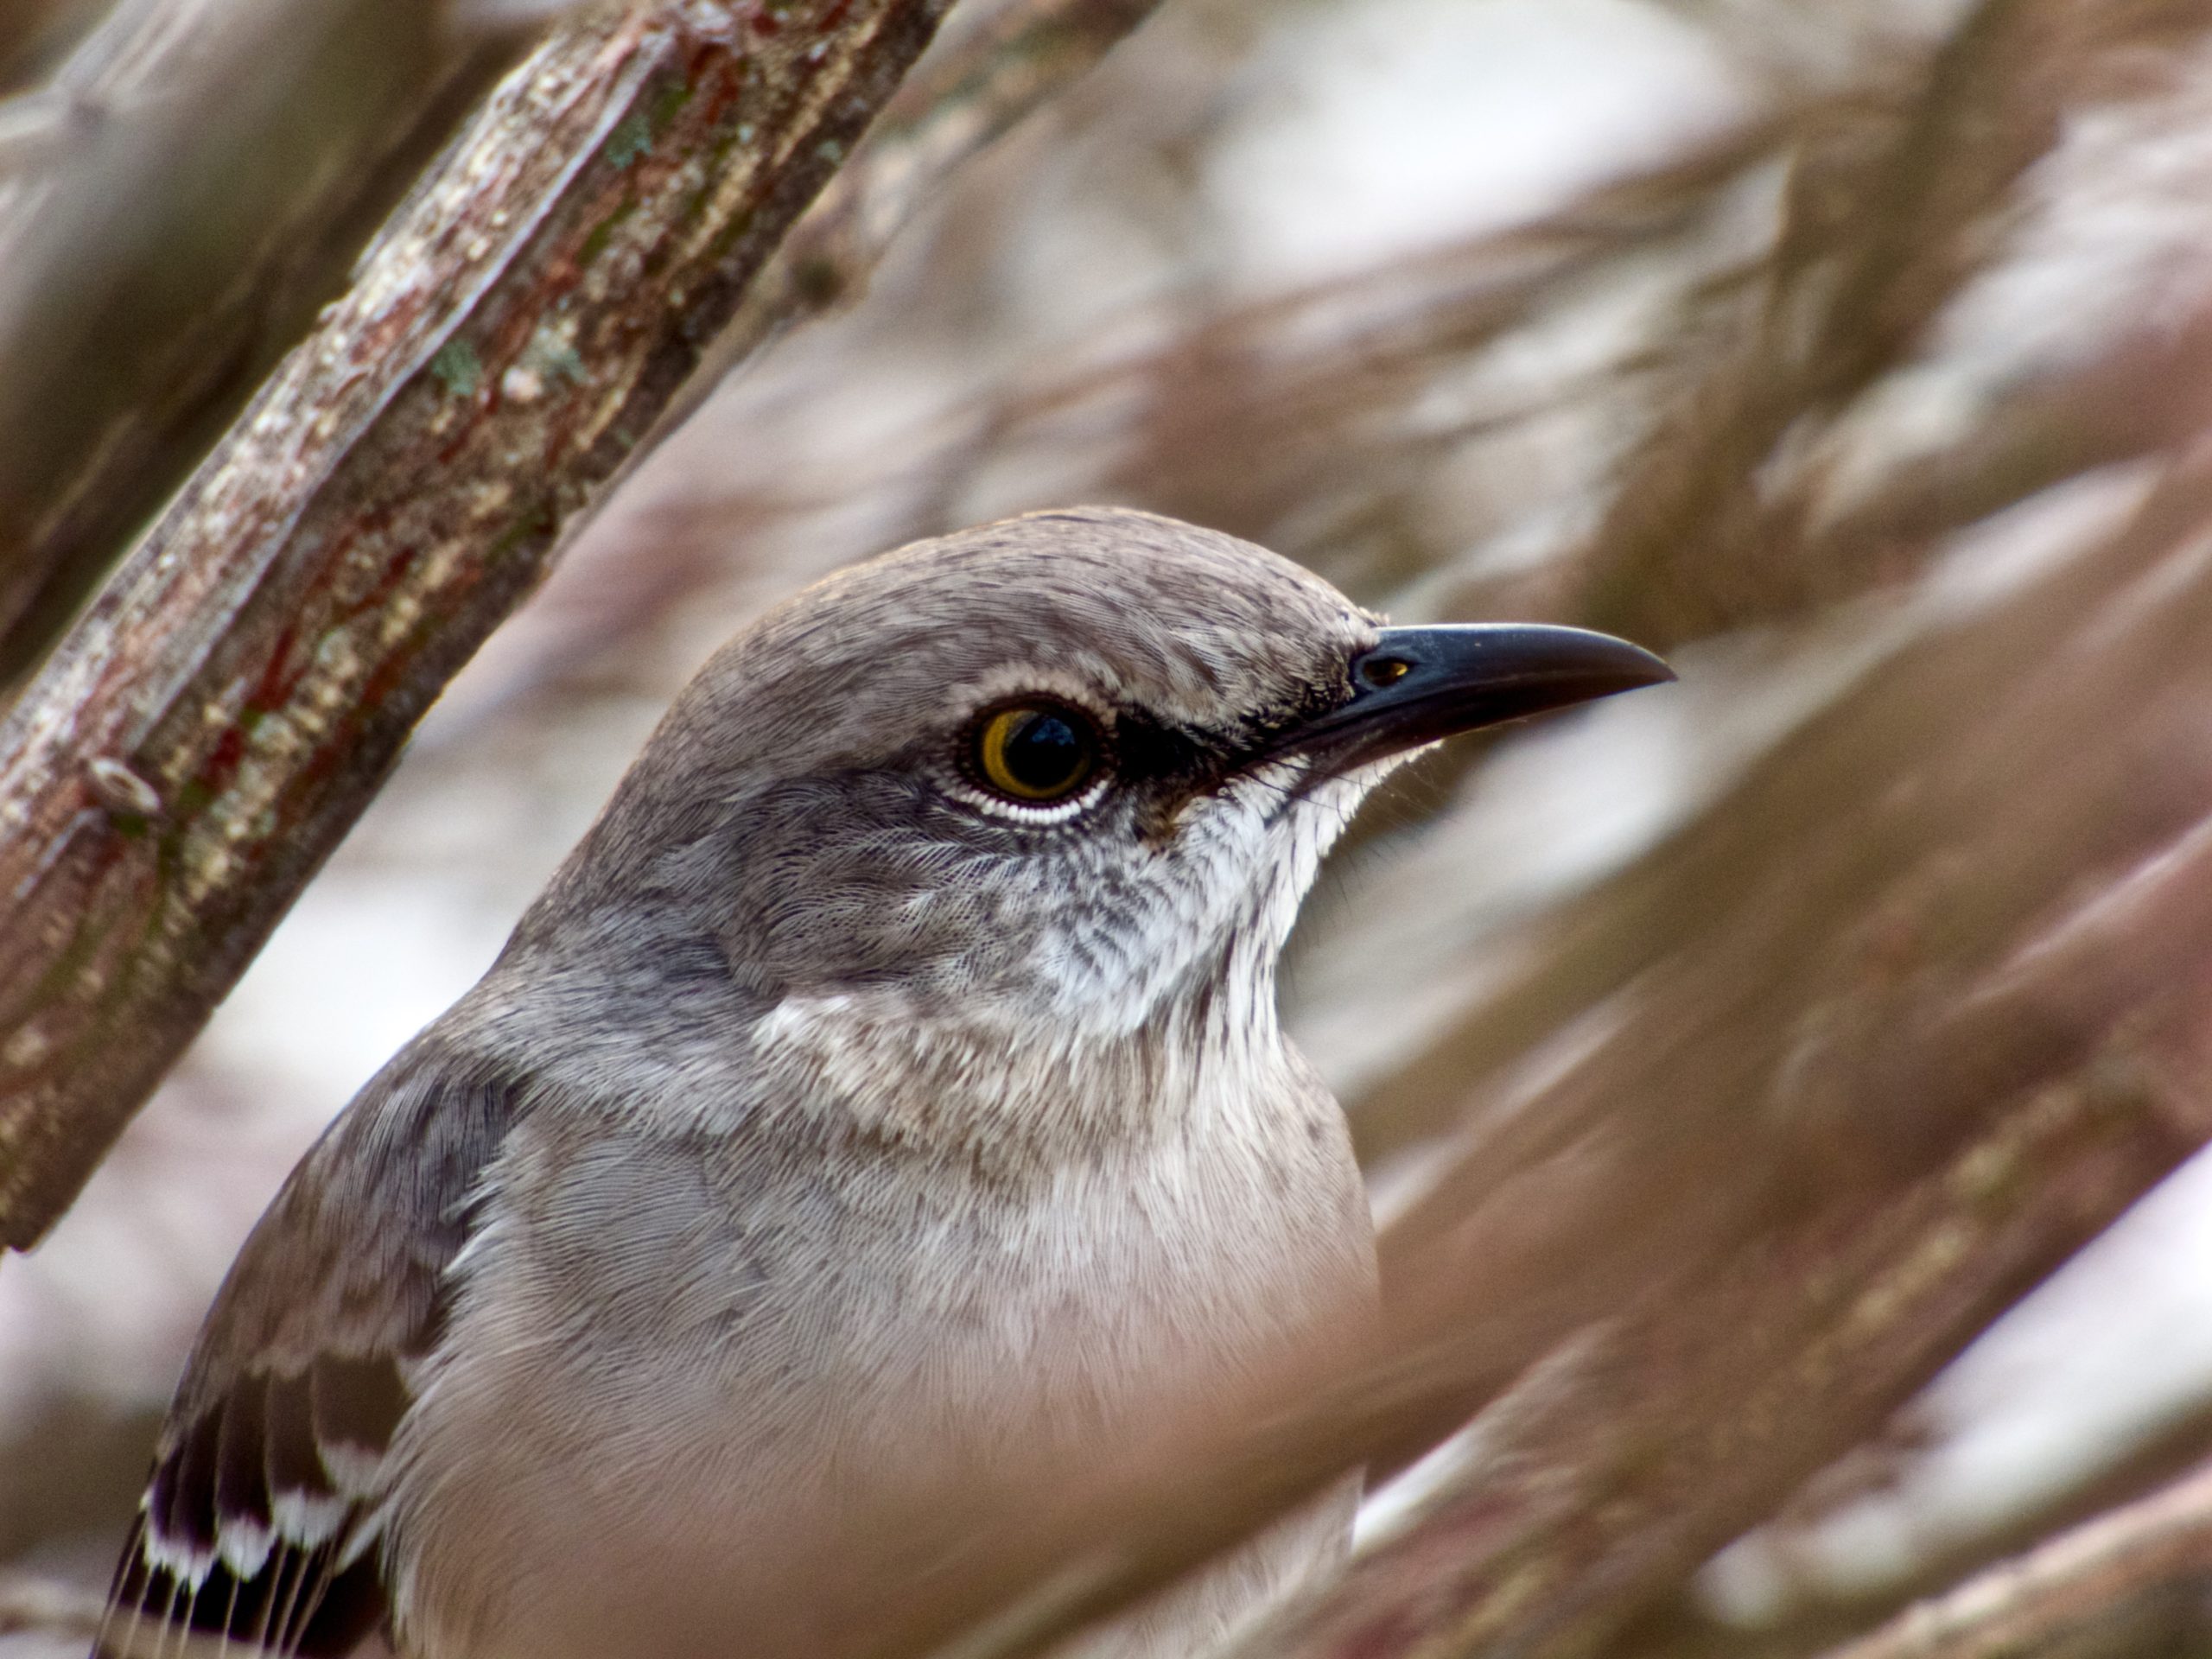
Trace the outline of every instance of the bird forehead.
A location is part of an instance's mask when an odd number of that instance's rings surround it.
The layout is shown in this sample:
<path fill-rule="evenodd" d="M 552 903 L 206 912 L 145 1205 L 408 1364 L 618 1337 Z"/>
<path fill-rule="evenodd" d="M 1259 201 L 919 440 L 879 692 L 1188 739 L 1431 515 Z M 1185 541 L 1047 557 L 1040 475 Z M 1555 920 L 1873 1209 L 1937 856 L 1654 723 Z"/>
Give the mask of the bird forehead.
<path fill-rule="evenodd" d="M 1375 620 L 1319 578 L 1272 553 L 1224 536 L 1135 512 L 1095 511 L 1026 518 L 918 544 L 846 571 L 801 595 L 761 630 L 759 655 L 774 657 L 780 677 L 925 718 L 947 705 L 1033 690 L 1142 701 L 1162 715 L 1202 721 L 1235 716 L 1341 671 L 1348 655 L 1371 637 Z"/>

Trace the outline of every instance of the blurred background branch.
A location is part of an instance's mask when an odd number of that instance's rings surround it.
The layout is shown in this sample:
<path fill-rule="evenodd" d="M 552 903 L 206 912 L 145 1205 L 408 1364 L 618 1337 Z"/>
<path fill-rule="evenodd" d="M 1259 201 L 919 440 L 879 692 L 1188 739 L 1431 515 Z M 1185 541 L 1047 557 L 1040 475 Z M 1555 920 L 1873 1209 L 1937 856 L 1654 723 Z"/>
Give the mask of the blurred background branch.
<path fill-rule="evenodd" d="M 1834 1651 L 1834 1659 L 2027 1659 L 2064 1652 L 2082 1627 L 2109 1620 L 2128 1603 L 2160 1590 L 2177 1588 L 2199 1597 L 2212 1577 L 2212 1465 L 2164 1489 L 2049 1540 L 2024 1555 L 1977 1575 L 1941 1598 L 1916 1605 L 1880 1630 Z"/>

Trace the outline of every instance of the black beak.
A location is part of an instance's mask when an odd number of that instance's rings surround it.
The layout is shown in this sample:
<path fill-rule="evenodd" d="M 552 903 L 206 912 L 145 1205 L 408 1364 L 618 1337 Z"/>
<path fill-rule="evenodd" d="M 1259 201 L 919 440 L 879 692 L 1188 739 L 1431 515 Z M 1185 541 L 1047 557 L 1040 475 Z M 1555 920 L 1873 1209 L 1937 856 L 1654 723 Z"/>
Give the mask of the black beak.
<path fill-rule="evenodd" d="M 1274 752 L 1324 754 L 1332 768 L 1345 770 L 1452 734 L 1675 679 L 1666 662 L 1645 650 L 1609 635 L 1581 629 L 1533 624 L 1483 624 L 1385 628 L 1377 644 L 1351 664 L 1352 696 L 1334 709 L 1283 734 Z"/>

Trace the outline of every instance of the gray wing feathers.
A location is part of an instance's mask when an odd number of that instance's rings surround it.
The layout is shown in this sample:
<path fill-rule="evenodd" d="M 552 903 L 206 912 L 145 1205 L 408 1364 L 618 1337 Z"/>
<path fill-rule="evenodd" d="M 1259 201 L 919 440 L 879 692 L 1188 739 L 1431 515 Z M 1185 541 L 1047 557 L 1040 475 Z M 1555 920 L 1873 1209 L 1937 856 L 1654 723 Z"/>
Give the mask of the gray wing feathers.
<path fill-rule="evenodd" d="M 520 1085 L 428 1034 L 403 1052 L 343 1113 L 294 1173 L 241 1251 L 199 1337 L 162 1433 L 139 1516 L 118 1566 L 96 1656 L 119 1659 L 227 1649 L 311 1656 L 345 1654 L 384 1622 L 386 1608 L 376 1553 L 384 1453 L 411 1399 L 408 1377 L 439 1334 L 446 1270 L 467 1237 L 478 1184 L 519 1111 Z"/>

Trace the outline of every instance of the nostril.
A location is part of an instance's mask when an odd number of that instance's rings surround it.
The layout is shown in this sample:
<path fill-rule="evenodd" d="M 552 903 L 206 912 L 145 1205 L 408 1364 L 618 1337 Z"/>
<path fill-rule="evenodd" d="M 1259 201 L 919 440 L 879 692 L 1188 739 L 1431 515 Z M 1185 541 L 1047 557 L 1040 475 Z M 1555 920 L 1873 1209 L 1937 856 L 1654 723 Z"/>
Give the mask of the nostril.
<path fill-rule="evenodd" d="M 1358 666 L 1358 677 L 1370 687 L 1386 687 L 1400 680 L 1410 672 L 1413 665 L 1403 658 L 1392 656 L 1374 656 L 1367 658 Z"/>

